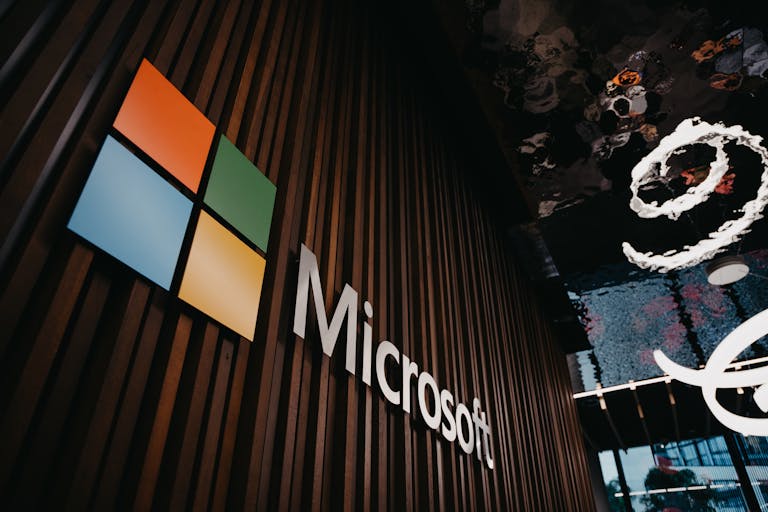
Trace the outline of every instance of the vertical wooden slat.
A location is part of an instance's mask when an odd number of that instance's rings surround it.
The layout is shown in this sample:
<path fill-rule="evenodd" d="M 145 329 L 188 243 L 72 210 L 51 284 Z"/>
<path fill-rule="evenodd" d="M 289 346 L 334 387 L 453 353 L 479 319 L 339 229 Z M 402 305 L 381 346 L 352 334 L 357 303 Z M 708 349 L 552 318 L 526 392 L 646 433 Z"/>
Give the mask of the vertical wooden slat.
<path fill-rule="evenodd" d="M 5 485 L 10 476 L 25 436 L 60 344 L 76 300 L 84 281 L 93 256 L 91 252 L 78 244 L 70 254 L 58 287 L 48 309 L 48 313 L 40 326 L 35 338 L 31 339 L 32 350 L 19 376 L 15 389 L 10 393 L 11 399 L 9 405 L 4 413 L 0 430 L 0 435 L 5 447 L 0 465 L 0 485 Z"/>
<path fill-rule="evenodd" d="M 215 325 L 209 323 L 206 327 L 203 338 L 192 390 L 191 402 L 184 422 L 185 426 L 181 438 L 181 450 L 177 461 L 174 461 L 173 482 L 170 499 L 170 508 L 178 510 L 187 508 L 186 506 L 191 487 L 193 466 L 198 445 L 200 444 L 199 435 L 202 422 L 203 408 L 205 404 L 213 363 L 214 355 L 217 345 L 219 330 Z"/>
<path fill-rule="evenodd" d="M 142 466 L 135 501 L 132 507 L 136 510 L 146 510 L 150 508 L 153 502 L 163 453 L 169 432 L 171 416 L 182 371 L 184 365 L 187 347 L 191 333 L 192 320 L 184 315 L 180 315 L 173 338 L 171 352 L 166 371 L 164 376 L 156 415 L 154 419 L 145 458 Z"/>
<path fill-rule="evenodd" d="M 49 403 L 44 406 L 44 413 L 36 429 L 32 429 L 30 441 L 32 448 L 23 461 L 17 466 L 19 475 L 18 486 L 32 486 L 46 476 L 48 466 L 33 462 L 53 459 L 59 445 L 69 409 L 73 406 L 73 402 L 80 376 L 98 323 L 93 320 L 101 317 L 109 291 L 110 281 L 103 272 L 97 271 L 93 273 L 85 296 L 77 314 L 77 319 L 68 342 L 68 347 L 62 359 L 51 390 L 45 400 Z M 17 508 L 31 509 L 40 496 L 32 493 L 18 496 L 21 500 Z"/>
<path fill-rule="evenodd" d="M 107 365 L 95 405 L 96 407 L 85 435 L 85 442 L 74 467 L 75 477 L 69 492 L 69 506 L 74 509 L 84 509 L 95 489 L 94 485 L 108 435 L 115 420 L 115 416 L 123 383 L 150 291 L 146 283 L 137 280 L 133 285 L 125 309 L 125 315 L 121 320 L 112 353 L 108 360 Z"/>
<path fill-rule="evenodd" d="M 96 1 L 80 3 L 77 9 L 71 9 L 61 16 L 60 24 L 47 40 L 44 51 L 50 56 L 46 60 L 36 59 L 9 96 L 7 103 L 0 108 L 0 115 L 6 136 L 0 140 L 0 155 L 4 155 L 0 164 L 0 182 L 4 183 L 9 173 L 45 114 L 50 107 L 57 91 L 63 86 L 67 74 L 77 55 L 79 55 L 96 25 L 91 17 L 103 15 L 103 1 L 95 11 Z"/>
<path fill-rule="evenodd" d="M 244 383 L 248 358 L 249 348 L 246 342 L 241 341 L 238 345 L 236 364 L 229 391 L 227 412 L 224 426 L 220 440 L 220 454 L 217 466 L 217 475 L 211 504 L 211 508 L 215 510 L 223 510 L 226 504 L 232 470 L 232 462 L 237 428 L 244 391 Z"/>
<path fill-rule="evenodd" d="M 137 423 L 141 403 L 146 387 L 154 352 L 157 345 L 163 318 L 162 301 L 159 292 L 155 291 L 150 303 L 128 377 L 124 383 L 125 387 L 121 405 L 108 448 L 104 458 L 104 465 L 92 506 L 98 510 L 114 508 L 118 505 L 117 496 L 120 482 L 124 472 L 130 444 Z"/>
<path fill-rule="evenodd" d="M 193 493 L 192 510 L 204 510 L 208 508 L 212 489 L 214 468 L 216 461 L 226 395 L 226 390 L 234 357 L 234 348 L 232 342 L 224 341 L 221 345 L 212 393 L 212 402 L 210 407 L 205 437 L 200 453 L 200 466 L 196 484 L 192 486 Z"/>
<path fill-rule="evenodd" d="M 0 264 L 0 381 L 5 384 L 0 401 L 0 484 L 10 503 L 22 508 L 54 505 L 59 498 L 72 508 L 312 509 L 413 510 L 590 510 L 594 507 L 566 365 L 504 235 L 507 219 L 498 219 L 473 171 L 493 161 L 464 143 L 466 130 L 442 98 L 415 40 L 389 5 L 348 0 L 108 2 L 89 1 L 80 5 L 35 10 L 18 1 L 0 19 L 4 39 L 9 100 L 0 106 L 3 125 L 0 148 L 10 148 L 0 180 Z M 245 341 L 99 251 L 79 244 L 64 225 L 141 57 L 147 57 L 262 170 L 278 189 L 255 341 Z M 374 379 L 370 389 L 345 371 L 342 339 L 332 359 L 323 355 L 313 319 L 303 341 L 291 333 L 299 243 L 307 244 L 318 257 L 326 311 L 332 311 L 346 282 L 374 306 L 373 341 L 390 340 L 469 408 L 478 396 L 491 423 L 494 471 L 426 427 L 419 417 L 415 378 L 411 385 L 413 414 L 385 402 Z"/>

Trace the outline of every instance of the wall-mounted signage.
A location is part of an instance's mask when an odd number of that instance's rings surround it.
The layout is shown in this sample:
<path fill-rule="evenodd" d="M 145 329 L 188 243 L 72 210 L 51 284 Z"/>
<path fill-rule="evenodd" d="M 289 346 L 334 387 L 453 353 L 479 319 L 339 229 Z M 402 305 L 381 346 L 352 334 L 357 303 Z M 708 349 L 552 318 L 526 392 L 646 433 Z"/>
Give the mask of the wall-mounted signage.
<path fill-rule="evenodd" d="M 757 386 L 752 398 L 763 412 L 768 412 L 768 366 L 753 369 L 730 371 L 725 370 L 737 356 L 753 343 L 768 334 L 768 310 L 765 310 L 746 321 L 725 337 L 713 352 L 704 368 L 700 370 L 695 370 L 684 367 L 672 361 L 660 350 L 654 350 L 654 357 L 659 367 L 671 377 L 682 382 L 701 387 L 704 399 L 714 416 L 726 427 L 746 435 L 768 436 L 768 418 L 750 418 L 737 415 L 727 410 L 717 401 L 716 393 L 719 388 L 744 388 Z"/>
<path fill-rule="evenodd" d="M 216 136 L 215 126 L 147 60 L 142 61 L 113 125 L 115 131 L 105 139 L 67 227 L 90 243 L 249 340 L 253 339 L 266 261 L 267 245 L 276 192 L 275 186 L 223 135 Z M 359 294 L 346 284 L 329 324 L 325 311 L 316 256 L 302 244 L 293 331 L 304 338 L 311 289 L 324 354 L 332 356 L 339 335 L 346 321 L 346 369 L 355 376 L 360 369 L 362 382 L 370 386 L 373 376 L 386 399 L 410 414 L 412 382 L 416 380 L 418 410 L 423 421 L 450 442 L 458 441 L 462 450 L 493 468 L 489 421 L 478 398 L 473 399 L 471 408 L 456 399 L 450 390 L 440 388 L 432 375 L 420 368 L 388 340 L 380 341 L 374 351 L 370 321 L 374 315 L 372 305 L 366 300 L 362 306 L 368 321 L 363 323 L 362 366 L 356 369 Z M 394 365 L 400 367 L 400 377 L 394 383 L 386 370 Z"/>
<path fill-rule="evenodd" d="M 474 398 L 471 411 L 464 403 L 458 401 L 450 390 L 440 388 L 432 375 L 426 371 L 420 371 L 417 363 L 404 354 L 389 340 L 381 340 L 373 353 L 371 321 L 375 313 L 369 301 L 364 301 L 363 308 L 367 320 L 363 322 L 362 351 L 362 366 L 358 369 L 356 365 L 358 345 L 357 339 L 359 302 L 358 293 L 349 284 L 345 285 L 329 323 L 324 301 L 316 256 L 302 243 L 300 257 L 293 329 L 294 333 L 302 338 L 306 336 L 306 327 L 311 288 L 311 297 L 317 319 L 318 329 L 323 351 L 328 357 L 332 356 L 343 326 L 346 321 L 345 340 L 346 370 L 354 376 L 360 370 L 360 379 L 370 387 L 374 370 L 376 381 L 386 399 L 394 405 L 401 406 L 404 412 L 411 413 L 411 391 L 413 378 L 417 383 L 417 400 L 421 418 L 431 429 L 436 430 L 449 442 L 458 441 L 463 451 L 470 455 L 474 450 L 477 460 L 483 460 L 488 467 L 493 469 L 494 465 L 491 455 L 490 428 L 486 413 L 481 410 L 480 399 Z M 386 369 L 388 363 L 398 365 L 401 370 L 396 382 L 389 382 Z"/>
<path fill-rule="evenodd" d="M 214 125 L 155 68 L 145 59 L 140 66 L 114 122 L 115 136 L 108 136 L 102 147 L 69 222 L 68 227 L 86 240 L 201 311 L 248 339 L 253 339 L 266 261 L 267 244 L 276 192 L 275 186 L 223 135 L 217 137 Z"/>
<path fill-rule="evenodd" d="M 720 123 L 710 124 L 696 117 L 682 121 L 672 133 L 661 140 L 658 146 L 641 160 L 632 170 L 630 207 L 642 218 L 653 218 L 664 216 L 676 221 L 681 214 L 706 201 L 729 170 L 729 160 L 724 146 L 730 142 L 747 147 L 759 155 L 763 165 L 761 180 L 755 199 L 748 201 L 741 210 L 743 216 L 723 223 L 719 228 L 697 243 L 680 251 L 668 251 L 663 254 L 639 253 L 628 241 L 622 244 L 623 250 L 629 261 L 643 268 L 665 272 L 677 268 L 689 267 L 711 258 L 739 239 L 755 221 L 762 217 L 762 211 L 768 203 L 768 151 L 762 145 L 762 137 L 751 134 L 738 125 L 727 127 Z M 654 201 L 648 204 L 639 197 L 640 188 L 660 177 L 665 177 L 670 170 L 667 160 L 684 146 L 703 143 L 716 149 L 715 161 L 711 163 L 707 177 L 701 183 L 688 189 L 685 194 L 659 205 Z"/>

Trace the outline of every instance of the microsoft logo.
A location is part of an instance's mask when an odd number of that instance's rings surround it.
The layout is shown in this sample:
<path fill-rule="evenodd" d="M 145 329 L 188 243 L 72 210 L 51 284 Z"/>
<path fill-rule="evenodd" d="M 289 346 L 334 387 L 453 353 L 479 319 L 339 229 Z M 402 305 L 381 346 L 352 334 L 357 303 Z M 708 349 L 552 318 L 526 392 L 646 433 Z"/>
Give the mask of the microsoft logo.
<path fill-rule="evenodd" d="M 248 339 L 253 339 L 265 267 L 265 257 L 277 188 L 223 135 L 217 135 L 214 125 L 155 68 L 143 60 L 114 122 L 114 134 L 106 138 L 68 224 L 69 229 L 199 310 Z"/>

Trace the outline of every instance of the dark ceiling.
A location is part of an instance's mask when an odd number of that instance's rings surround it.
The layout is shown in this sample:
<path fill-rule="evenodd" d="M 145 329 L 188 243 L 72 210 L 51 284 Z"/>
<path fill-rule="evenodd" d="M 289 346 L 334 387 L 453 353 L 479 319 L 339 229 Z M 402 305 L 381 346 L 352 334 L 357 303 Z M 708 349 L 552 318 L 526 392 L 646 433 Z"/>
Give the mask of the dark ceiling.
<path fill-rule="evenodd" d="M 466 1 L 466 36 L 461 42 L 461 58 L 479 93 L 487 97 L 482 102 L 511 165 L 524 183 L 550 251 L 561 274 L 596 270 L 601 264 L 622 261 L 621 242 L 630 240 L 639 250 L 661 252 L 693 243 L 735 215 L 735 211 L 754 195 L 762 169 L 756 156 L 748 150 L 730 152 L 733 181 L 723 184 L 710 200 L 678 221 L 640 219 L 629 207 L 631 168 L 683 120 L 697 115 L 706 121 L 741 125 L 753 134 L 768 135 L 768 125 L 762 119 L 768 108 L 768 47 L 765 41 L 766 21 L 755 10 L 757 2 L 691 2 L 599 0 L 585 1 L 526 0 Z M 672 161 L 671 177 L 645 192 L 648 199 L 664 200 L 680 194 L 704 178 L 713 152 L 699 145 Z M 766 221 L 754 224 L 754 233 L 743 241 L 743 251 L 766 247 Z"/>
<path fill-rule="evenodd" d="M 649 355 L 654 348 L 664 348 L 682 364 L 702 365 L 725 333 L 768 305 L 768 220 L 757 220 L 748 234 L 729 246 L 726 253 L 744 255 L 755 273 L 736 285 L 721 288 L 708 285 L 703 264 L 665 274 L 641 269 L 627 261 L 620 247 L 626 240 L 639 250 L 661 253 L 694 244 L 728 220 L 738 217 L 745 203 L 755 198 L 763 170 L 759 157 L 747 148 L 728 143 L 729 169 L 707 201 L 676 219 L 641 219 L 629 206 L 631 169 L 685 119 L 699 117 L 707 122 L 741 126 L 752 134 L 768 138 L 768 20 L 761 12 L 761 2 L 580 0 L 466 0 L 463 5 L 435 1 L 436 10 L 465 76 L 491 130 L 488 135 L 504 155 L 505 168 L 523 189 L 534 222 L 512 229 L 514 235 L 529 246 L 524 251 L 544 294 L 551 298 L 565 285 L 578 318 L 581 338 L 568 328 L 570 317 L 555 299 L 546 304 L 567 340 L 566 349 L 578 353 L 571 357 L 575 389 L 586 389 L 661 374 Z M 715 149 L 698 143 L 669 159 L 669 177 L 655 180 L 640 193 L 643 200 L 661 202 L 680 196 L 707 177 Z M 587 431 L 601 437 L 606 424 L 594 398 L 580 403 Z M 679 437 L 680 428 L 660 420 L 651 429 L 654 439 Z M 683 433 L 714 432 L 710 417 L 699 416 Z M 636 410 L 633 394 L 623 392 L 609 401 L 617 409 Z M 633 430 L 629 441 L 610 441 L 607 445 L 640 444 L 648 440 Z M 761 341 L 744 358 L 768 354 L 768 340 Z M 639 424 L 635 415 L 619 414 L 628 429 Z"/>

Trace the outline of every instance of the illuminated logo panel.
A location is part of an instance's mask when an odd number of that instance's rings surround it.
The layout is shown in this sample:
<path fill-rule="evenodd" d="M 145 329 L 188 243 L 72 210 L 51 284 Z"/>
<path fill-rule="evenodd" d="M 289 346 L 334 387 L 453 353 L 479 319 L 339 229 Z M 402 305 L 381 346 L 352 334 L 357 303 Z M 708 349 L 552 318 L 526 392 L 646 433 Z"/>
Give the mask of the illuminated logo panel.
<path fill-rule="evenodd" d="M 265 258 L 277 188 L 223 135 L 217 136 L 215 126 L 155 68 L 145 59 L 141 64 L 114 122 L 115 133 L 106 138 L 68 224 L 69 229 L 155 283 L 249 340 L 253 339 L 266 262 Z"/>

